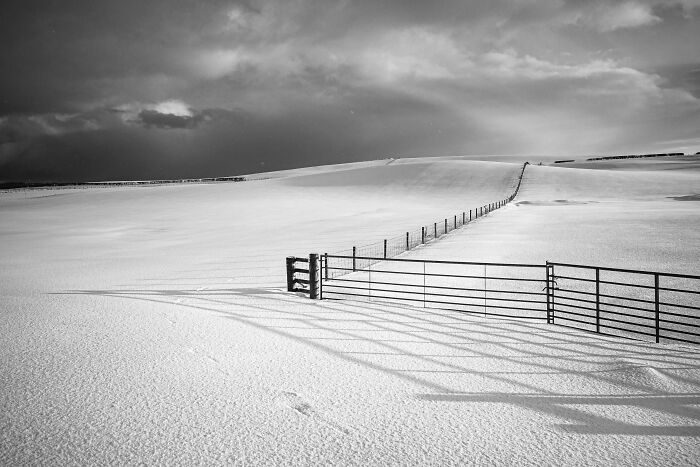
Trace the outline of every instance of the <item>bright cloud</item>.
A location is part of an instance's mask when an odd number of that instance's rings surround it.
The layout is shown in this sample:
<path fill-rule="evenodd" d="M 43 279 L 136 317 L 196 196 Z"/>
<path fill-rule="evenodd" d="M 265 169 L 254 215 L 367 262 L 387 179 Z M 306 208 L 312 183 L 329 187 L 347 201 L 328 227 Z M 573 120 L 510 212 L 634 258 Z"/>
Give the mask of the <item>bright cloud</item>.
<path fill-rule="evenodd" d="M 190 117 L 193 115 L 189 107 L 183 101 L 174 99 L 144 106 L 145 109 L 154 111 L 158 112 L 162 114 L 166 114 L 173 115 L 181 117 Z"/>

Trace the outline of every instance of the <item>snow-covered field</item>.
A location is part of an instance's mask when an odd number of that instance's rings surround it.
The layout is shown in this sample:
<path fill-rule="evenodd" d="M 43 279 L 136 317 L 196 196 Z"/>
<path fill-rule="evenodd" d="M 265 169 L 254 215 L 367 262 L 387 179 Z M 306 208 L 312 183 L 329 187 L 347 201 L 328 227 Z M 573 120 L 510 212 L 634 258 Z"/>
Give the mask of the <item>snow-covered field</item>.
<path fill-rule="evenodd" d="M 269 179 L 241 183 L 20 191 L 0 195 L 0 464 L 270 463 L 409 464 L 696 464 L 700 462 L 700 369 L 697 348 L 616 340 L 542 324 L 468 317 L 456 313 L 383 304 L 313 301 L 284 292 L 284 256 L 343 249 L 380 240 L 509 195 L 521 165 L 445 158 L 384 161 L 273 174 Z M 528 166 L 520 194 L 512 204 L 408 255 L 415 258 L 542 262 L 546 259 L 700 274 L 699 202 L 673 199 L 700 193 L 700 172 L 692 170 L 654 171 L 614 171 Z"/>

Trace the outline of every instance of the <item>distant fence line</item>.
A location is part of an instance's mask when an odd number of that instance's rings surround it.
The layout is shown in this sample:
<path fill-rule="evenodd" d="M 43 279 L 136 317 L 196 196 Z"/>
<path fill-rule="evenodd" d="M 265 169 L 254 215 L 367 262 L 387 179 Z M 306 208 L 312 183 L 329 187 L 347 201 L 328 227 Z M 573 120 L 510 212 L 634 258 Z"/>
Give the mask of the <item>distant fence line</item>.
<path fill-rule="evenodd" d="M 355 258 L 351 261 L 353 269 L 364 269 L 374 260 L 362 259 L 360 257 L 386 259 L 391 258 L 441 237 L 446 234 L 467 224 L 472 221 L 506 205 L 516 197 L 520 188 L 525 169 L 529 163 L 525 162 L 518 177 L 516 186 L 511 195 L 504 199 L 471 209 L 437 221 L 401 235 L 370 244 L 359 246 L 354 246 L 350 249 L 334 252 L 333 255 Z M 336 271 L 336 275 L 341 273 Z"/>
<path fill-rule="evenodd" d="M 311 299 L 332 300 L 350 300 L 381 303 L 396 303 L 419 307 L 446 310 L 487 317 L 531 319 L 605 335 L 656 341 L 700 344 L 700 276 L 549 262 L 537 264 L 437 261 L 410 259 L 311 254 L 308 258 L 287 257 L 287 274 L 288 290 L 306 292 Z M 361 269 L 353 267 L 359 260 L 366 266 Z"/>

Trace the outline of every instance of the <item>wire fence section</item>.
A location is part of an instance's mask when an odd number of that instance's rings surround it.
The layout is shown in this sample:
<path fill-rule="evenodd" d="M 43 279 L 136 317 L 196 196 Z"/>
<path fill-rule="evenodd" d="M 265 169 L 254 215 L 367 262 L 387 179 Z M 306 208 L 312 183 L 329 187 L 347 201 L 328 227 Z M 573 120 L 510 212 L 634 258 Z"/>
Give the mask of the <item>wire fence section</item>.
<path fill-rule="evenodd" d="M 395 257 L 418 246 L 435 240 L 456 229 L 460 228 L 472 221 L 506 205 L 516 197 L 520 188 L 525 169 L 528 163 L 524 163 L 513 192 L 507 198 L 459 213 L 397 236 L 378 242 L 361 246 L 354 246 L 349 249 L 332 253 L 338 257 L 346 256 L 354 258 L 356 269 L 364 269 L 377 261 Z M 341 275 L 342 270 L 335 270 L 329 274 L 333 277 Z"/>
<path fill-rule="evenodd" d="M 657 342 L 671 341 L 700 344 L 700 276 L 577 265 L 549 262 L 548 267 L 552 283 L 550 299 L 555 323 L 576 328 L 615 336 L 640 338 Z"/>
<path fill-rule="evenodd" d="M 319 299 L 348 299 L 372 302 L 396 302 L 421 307 L 456 311 L 484 316 L 491 316 L 547 320 L 546 266 L 542 265 L 412 260 L 408 259 L 390 259 L 341 255 L 320 255 Z"/>

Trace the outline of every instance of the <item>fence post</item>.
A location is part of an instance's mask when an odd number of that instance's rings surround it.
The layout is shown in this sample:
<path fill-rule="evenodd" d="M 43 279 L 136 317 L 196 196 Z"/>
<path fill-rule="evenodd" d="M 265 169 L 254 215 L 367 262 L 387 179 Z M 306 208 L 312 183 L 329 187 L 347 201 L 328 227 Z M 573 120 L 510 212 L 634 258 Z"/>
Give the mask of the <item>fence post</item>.
<path fill-rule="evenodd" d="M 328 278 L 328 268 L 329 270 L 328 263 L 328 253 L 324 253 L 324 267 L 325 279 L 327 282 Z"/>
<path fill-rule="evenodd" d="M 313 253 L 309 255 L 309 291 L 310 299 L 318 299 L 318 282 L 317 278 L 318 264 L 318 254 Z"/>
<path fill-rule="evenodd" d="M 295 257 L 290 256 L 286 258 L 286 263 L 287 285 L 287 292 L 294 292 L 294 267 Z"/>
<path fill-rule="evenodd" d="M 353 246 L 352 261 L 352 270 L 355 271 L 356 271 L 356 248 L 357 247 Z"/>
<path fill-rule="evenodd" d="M 600 333 L 600 269 L 596 267 L 596 279 L 595 277 L 596 285 L 596 333 Z"/>
<path fill-rule="evenodd" d="M 406 232 L 406 250 L 407 252 L 410 248 L 409 247 L 409 232 Z"/>
<path fill-rule="evenodd" d="M 387 239 L 384 239 L 383 244 L 383 258 L 386 259 L 387 259 Z"/>
<path fill-rule="evenodd" d="M 554 324 L 555 319 L 554 288 L 555 280 L 554 269 L 554 265 L 550 264 L 549 261 L 546 261 L 547 277 L 546 283 L 547 301 L 547 324 Z"/>
<path fill-rule="evenodd" d="M 423 225 L 421 228 L 421 232 L 422 244 L 425 244 L 425 228 Z"/>
<path fill-rule="evenodd" d="M 660 340 L 660 323 L 659 300 L 659 274 L 655 272 L 654 276 L 655 284 L 654 286 L 655 290 L 655 338 L 657 344 Z"/>
<path fill-rule="evenodd" d="M 472 217 L 472 211 L 470 208 L 469 215 L 469 220 L 471 223 Z"/>
<path fill-rule="evenodd" d="M 445 226 L 444 231 L 445 235 L 448 231 L 448 221 L 446 217 L 444 221 Z"/>
<path fill-rule="evenodd" d="M 463 226 L 466 222 L 466 212 L 463 212 L 462 220 L 462 224 Z"/>
<path fill-rule="evenodd" d="M 454 229 L 457 229 L 457 217 L 455 214 L 454 219 Z"/>
<path fill-rule="evenodd" d="M 437 240 L 438 237 L 437 232 L 437 224 L 435 221 L 434 226 L 434 236 Z"/>

